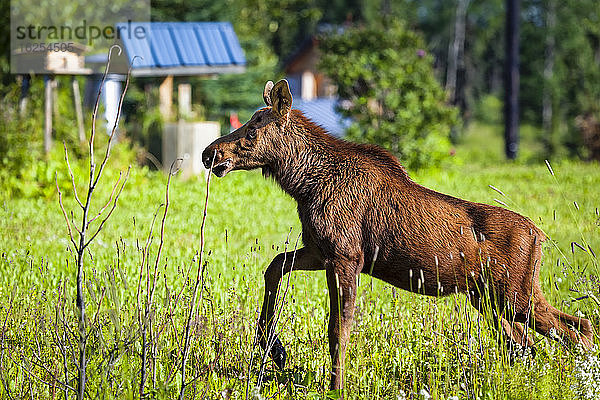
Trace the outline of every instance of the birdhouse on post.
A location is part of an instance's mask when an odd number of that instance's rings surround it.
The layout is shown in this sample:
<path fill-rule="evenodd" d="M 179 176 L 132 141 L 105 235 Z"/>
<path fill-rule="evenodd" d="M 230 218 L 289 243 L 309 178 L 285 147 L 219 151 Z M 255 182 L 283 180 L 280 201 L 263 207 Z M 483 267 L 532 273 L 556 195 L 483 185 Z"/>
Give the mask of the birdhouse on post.
<path fill-rule="evenodd" d="M 74 106 L 80 140 L 85 140 L 83 117 L 79 84 L 74 76 L 81 75 L 90 75 L 93 71 L 85 66 L 85 60 L 84 53 L 88 47 L 77 43 L 49 43 L 37 48 L 29 48 L 16 50 L 12 56 L 17 69 L 21 71 L 28 71 L 28 74 L 23 74 L 23 89 L 20 102 L 21 114 L 26 112 L 29 83 L 31 74 L 44 75 L 45 92 L 44 151 L 49 153 L 52 142 L 52 134 L 53 114 L 57 113 L 56 96 L 57 83 L 55 79 L 55 75 L 68 75 L 72 76 L 71 82 L 73 93 Z M 62 46 L 57 51 L 54 46 Z"/>

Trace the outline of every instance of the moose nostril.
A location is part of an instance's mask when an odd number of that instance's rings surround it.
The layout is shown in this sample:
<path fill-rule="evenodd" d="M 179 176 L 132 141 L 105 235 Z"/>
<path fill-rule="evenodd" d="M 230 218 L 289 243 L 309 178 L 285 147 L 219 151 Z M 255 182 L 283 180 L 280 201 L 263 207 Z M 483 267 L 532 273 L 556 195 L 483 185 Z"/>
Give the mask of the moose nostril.
<path fill-rule="evenodd" d="M 216 149 L 208 147 L 203 151 L 202 156 L 202 161 L 204 165 L 207 169 L 211 167 L 212 163 L 216 162 L 219 159 L 223 157 L 223 152 L 221 151 L 217 151 Z"/>
<path fill-rule="evenodd" d="M 202 161 L 205 166 L 209 167 L 211 163 L 211 159 L 213 154 L 215 154 L 208 148 L 206 148 L 203 152 L 202 157 Z"/>

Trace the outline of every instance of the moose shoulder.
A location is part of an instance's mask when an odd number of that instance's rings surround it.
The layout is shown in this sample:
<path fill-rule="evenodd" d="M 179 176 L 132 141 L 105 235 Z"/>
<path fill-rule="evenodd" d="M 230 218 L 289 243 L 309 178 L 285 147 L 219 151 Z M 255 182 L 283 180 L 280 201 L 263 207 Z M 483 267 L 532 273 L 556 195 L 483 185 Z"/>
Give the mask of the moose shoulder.
<path fill-rule="evenodd" d="M 268 82 L 263 95 L 267 107 L 257 111 L 244 126 L 214 142 L 204 150 L 203 161 L 220 178 L 232 170 L 261 168 L 264 174 L 271 177 L 297 201 L 304 246 L 296 252 L 293 270 L 325 270 L 330 296 L 329 345 L 332 362 L 331 389 L 343 387 L 344 357 L 353 319 L 358 273 L 367 273 L 403 289 L 434 296 L 465 292 L 472 305 L 482 312 L 493 312 L 497 326 L 509 340 L 525 346 L 533 346 L 532 338 L 525 334 L 523 323 L 527 323 L 539 333 L 588 348 L 592 345 L 593 335 L 590 321 L 562 313 L 547 302 L 540 288 L 541 243 L 546 236 L 527 218 L 503 208 L 465 201 L 433 191 L 413 182 L 395 156 L 376 146 L 351 143 L 333 137 L 292 108 L 292 99 L 287 81 L 283 80 L 275 84 Z M 259 323 L 260 342 L 280 368 L 284 366 L 286 355 L 284 348 L 271 329 L 278 283 L 290 269 L 291 254 L 281 253 L 271 262 L 265 273 L 265 295 Z M 493 301 L 482 301 L 486 295 Z"/>

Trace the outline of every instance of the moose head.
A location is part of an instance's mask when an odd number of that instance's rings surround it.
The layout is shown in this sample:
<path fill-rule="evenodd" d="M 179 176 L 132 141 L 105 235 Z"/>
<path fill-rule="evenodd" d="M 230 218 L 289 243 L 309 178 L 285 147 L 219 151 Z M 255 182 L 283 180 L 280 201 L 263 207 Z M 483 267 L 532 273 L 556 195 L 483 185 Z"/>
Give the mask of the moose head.
<path fill-rule="evenodd" d="M 274 85 L 272 81 L 268 81 L 264 89 L 263 96 L 266 106 L 255 112 L 248 122 L 230 134 L 216 140 L 203 151 L 202 160 L 207 169 L 211 167 L 216 176 L 221 177 L 234 170 L 247 170 L 262 168 L 265 175 L 269 175 L 270 167 L 274 161 L 272 155 L 273 151 L 283 139 L 289 120 L 292 102 L 292 98 L 287 80 L 281 80 Z"/>

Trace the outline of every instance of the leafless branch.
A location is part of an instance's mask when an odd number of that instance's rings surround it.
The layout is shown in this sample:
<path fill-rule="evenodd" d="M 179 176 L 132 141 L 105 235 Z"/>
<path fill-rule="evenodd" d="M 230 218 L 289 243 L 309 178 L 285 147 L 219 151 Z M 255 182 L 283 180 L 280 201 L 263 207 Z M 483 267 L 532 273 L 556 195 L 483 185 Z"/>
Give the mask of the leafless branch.
<path fill-rule="evenodd" d="M 92 218 L 88 221 L 88 226 L 92 223 L 103 214 L 103 213 L 113 200 L 113 199 L 115 192 L 121 181 L 122 176 L 123 176 L 121 171 L 120 170 L 118 179 L 113 186 L 109 199 L 105 204 L 105 205 L 101 207 L 97 214 Z"/>
<path fill-rule="evenodd" d="M 169 191 L 171 179 L 179 170 L 181 163 L 184 160 L 179 158 L 174 160 L 170 167 L 169 174 L 166 187 L 165 200 L 165 207 L 161 223 L 160 240 L 154 267 L 154 281 L 156 278 L 157 268 L 161 257 L 162 251 L 164 244 L 164 236 L 166 220 L 167 215 L 170 203 Z M 148 293 L 149 298 L 147 303 L 151 304 L 153 299 L 155 284 L 154 282 L 153 290 Z M 176 164 L 179 164 L 176 168 Z"/>
<path fill-rule="evenodd" d="M 14 299 L 14 295 L 11 295 L 8 309 L 5 318 L 2 329 L 2 338 L 0 344 L 0 379 L 4 388 L 6 394 L 7 394 L 8 398 L 12 400 L 10 389 L 7 384 L 4 375 L 5 368 L 4 367 L 4 356 L 5 346 L 4 348 L 6 333 L 6 328 L 9 317 L 12 310 Z"/>
<path fill-rule="evenodd" d="M 95 233 L 92 236 L 84 245 L 84 248 L 87 248 L 89 245 L 101 231 L 104 225 L 110 217 L 115 208 L 119 197 L 123 190 L 125 185 L 128 178 L 131 167 L 128 167 L 128 169 L 122 184 L 119 190 L 116 195 L 112 206 L 105 218 L 101 222 Z"/>
<path fill-rule="evenodd" d="M 100 178 L 110 155 L 110 151 L 112 147 L 112 141 L 120 120 L 120 117 L 124 99 L 125 95 L 127 92 L 130 81 L 131 70 L 134 62 L 138 57 L 136 55 L 132 60 L 130 65 L 128 69 L 125 86 L 121 95 L 119 101 L 117 109 L 117 115 L 110 134 L 104 158 L 97 173 L 96 177 L 92 185 L 91 180 L 90 183 L 94 188 L 96 186 Z M 119 49 L 121 51 L 120 46 Z"/>
<path fill-rule="evenodd" d="M 13 360 L 18 366 L 21 369 L 25 372 L 28 377 L 32 377 L 36 380 L 47 386 L 51 387 L 52 385 L 51 383 L 35 374 L 28 366 L 23 363 L 18 363 L 17 361 Z M 54 379 L 60 384 L 76 392 L 76 389 L 69 385 L 56 379 L 55 375 L 45 366 L 44 367 L 43 362 L 38 362 L 34 360 L 31 360 L 33 364 L 45 370 L 48 375 Z M 21 359 L 27 359 L 22 351 L 21 353 Z"/>
<path fill-rule="evenodd" d="M 54 329 L 55 342 L 62 356 L 64 381 L 69 382 L 68 356 L 64 340 L 67 340 L 66 335 L 66 331 L 64 317 L 64 301 L 66 282 L 62 281 L 62 291 L 60 282 L 59 281 L 58 298 L 56 305 L 56 309 Z M 62 334 L 63 337 L 61 338 L 59 326 L 59 321 L 62 310 L 63 317 L 62 320 L 63 325 Z M 68 389 L 64 387 L 64 396 L 65 400 L 68 400 Z"/>
<path fill-rule="evenodd" d="M 89 215 L 93 194 L 109 157 L 113 138 L 117 128 L 123 104 L 123 100 L 128 88 L 131 71 L 131 65 L 128 72 L 126 84 L 118 105 L 116 119 L 111 132 L 104 158 L 96 174 L 96 169 L 94 149 L 95 134 L 100 95 L 109 69 L 113 51 L 116 47 L 121 55 L 121 49 L 118 45 L 114 45 L 109 50 L 107 63 L 100 86 L 92 115 L 92 125 L 89 143 L 89 177 L 85 202 L 81 201 L 77 193 L 74 176 L 68 158 L 68 152 L 65 145 L 65 160 L 67 164 L 77 203 L 82 209 L 81 228 L 79 229 L 70 221 L 62 203 L 62 196 L 56 176 L 56 184 L 59 195 L 59 203 L 65 217 L 77 264 L 76 285 L 76 304 L 78 311 L 78 339 L 79 357 L 76 363 L 78 373 L 77 388 L 76 392 L 78 400 L 82 400 L 86 393 L 86 357 L 87 333 L 84 295 L 83 290 L 85 250 L 101 231 L 103 227 L 114 211 L 119 197 L 122 192 L 130 172 L 130 167 L 120 186 L 122 173 L 113 188 L 110 198 L 106 205 L 102 207 L 95 217 L 89 220 Z M 112 206 L 93 234 L 88 240 L 88 229 L 91 223 L 102 215 L 112 202 Z M 79 238 L 78 243 L 73 236 L 73 228 L 77 231 Z M 91 253 L 88 249 L 88 254 L 92 257 Z"/>
<path fill-rule="evenodd" d="M 210 183 L 214 161 L 216 157 L 216 149 L 214 156 L 213 154 L 211 165 L 207 176 L 205 201 L 203 215 L 200 232 L 201 240 L 197 274 L 190 306 L 190 308 L 185 327 L 183 352 L 181 366 L 181 385 L 179 397 L 179 400 L 183 400 L 186 386 L 185 369 L 189 353 L 190 337 L 191 324 L 192 318 L 195 312 L 198 292 L 198 287 L 203 276 L 204 264 L 203 266 L 204 244 L 204 231 L 207 215 L 207 209 L 210 190 Z"/>
<path fill-rule="evenodd" d="M 61 380 L 45 365 L 44 361 L 40 358 L 38 353 L 34 351 L 33 354 L 34 358 L 30 360 L 32 363 L 42 369 L 57 383 L 63 387 L 76 393 L 76 389 L 68 384 L 68 383 Z M 51 386 L 50 382 L 44 381 L 40 378 L 37 379 L 43 382 L 49 386 Z M 33 374 L 32 372 L 32 376 L 36 376 Z"/>
<path fill-rule="evenodd" d="M 69 160 L 68 153 L 65 141 L 63 141 L 63 145 L 65 156 L 65 161 L 67 165 L 73 189 L 74 196 L 77 202 L 82 209 L 84 207 L 82 203 L 79 198 L 75 181 L 74 175 L 71 168 Z"/>
<path fill-rule="evenodd" d="M 78 228 L 77 227 L 74 222 L 74 215 L 73 211 L 70 212 L 71 216 L 71 225 L 74 230 L 79 234 L 81 234 L 81 230 Z"/>
<path fill-rule="evenodd" d="M 96 128 L 96 122 L 100 99 L 105 80 L 109 70 L 112 56 L 112 52 L 116 47 L 119 51 L 118 55 L 121 55 L 122 51 L 121 47 L 117 45 L 110 46 L 108 53 L 108 58 L 104 73 L 103 73 L 95 103 L 94 108 L 92 114 L 92 121 L 91 134 L 89 142 L 90 164 L 90 184 L 92 181 L 95 168 L 94 155 L 94 144 Z"/>
<path fill-rule="evenodd" d="M 96 324 L 97 324 L 97 322 L 101 305 L 102 302 L 105 296 L 106 289 L 104 288 L 102 288 L 102 290 L 100 298 L 98 302 L 96 312 L 93 319 L 93 323 Z"/>
<path fill-rule="evenodd" d="M 289 272 L 288 273 L 287 279 L 283 295 L 279 296 L 281 284 L 282 284 L 281 279 L 278 288 L 278 298 L 276 302 L 275 308 L 278 308 L 278 312 L 267 334 L 266 345 L 263 354 L 257 384 L 259 388 L 264 377 L 264 369 L 266 365 L 266 360 L 271 348 L 274 344 L 277 337 L 275 333 L 276 327 L 280 319 L 285 301 L 290 285 L 291 273 L 295 263 L 296 253 L 301 235 L 298 235 L 295 242 L 294 249 Z M 282 278 L 284 273 L 287 255 L 287 247 L 289 243 L 289 233 L 286 241 L 284 261 L 282 267 Z"/>
<path fill-rule="evenodd" d="M 75 247 L 77 247 L 77 243 L 76 243 L 72 233 L 72 227 L 62 201 L 62 193 L 59 187 L 57 179 L 57 175 L 55 173 L 55 180 L 58 193 L 59 197 L 59 204 L 66 222 L 70 239 L 72 243 Z"/>
<path fill-rule="evenodd" d="M 149 253 L 149 249 L 151 245 L 153 236 L 152 235 L 157 216 L 158 216 L 159 209 L 163 207 L 162 203 L 157 209 L 153 217 L 148 234 L 144 248 L 140 249 L 139 244 L 137 247 L 139 252 L 141 250 L 142 256 L 138 280 L 137 292 L 136 296 L 137 302 L 138 317 L 141 322 L 141 313 L 142 311 L 140 303 L 141 291 L 141 284 L 144 273 L 144 269 L 147 265 L 147 261 Z"/>
<path fill-rule="evenodd" d="M 156 286 L 157 270 L 161 255 L 164 243 L 164 237 L 166 221 L 170 203 L 169 190 L 172 176 L 178 172 L 179 167 L 175 168 L 176 163 L 180 163 L 183 159 L 176 159 L 171 165 L 166 186 L 165 197 L 165 206 L 161 223 L 160 240 L 154 265 L 152 284 L 150 281 L 150 269 L 147 270 L 146 291 L 146 302 L 145 306 L 144 317 L 142 321 L 142 360 L 140 386 L 140 397 L 143 397 L 146 377 L 146 364 L 147 352 L 146 330 L 150 330 L 150 334 L 152 338 L 152 323 L 150 319 L 150 314 Z M 155 377 L 155 370 L 153 367 L 153 377 Z M 147 253 L 144 257 L 147 261 Z M 139 294 L 139 285 L 138 292 Z"/>

